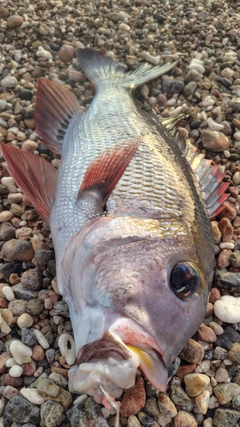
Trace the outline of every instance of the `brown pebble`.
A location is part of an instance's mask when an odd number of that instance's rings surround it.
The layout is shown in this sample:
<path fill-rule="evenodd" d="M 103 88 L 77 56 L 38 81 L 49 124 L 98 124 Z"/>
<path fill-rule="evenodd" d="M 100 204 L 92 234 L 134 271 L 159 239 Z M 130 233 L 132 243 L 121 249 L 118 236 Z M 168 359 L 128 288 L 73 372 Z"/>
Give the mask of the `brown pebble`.
<path fill-rule="evenodd" d="M 8 17 L 7 22 L 7 26 L 10 28 L 16 28 L 20 26 L 21 26 L 24 21 L 24 18 L 22 16 L 16 15 L 12 15 Z"/>
<path fill-rule="evenodd" d="M 230 264 L 230 258 L 232 254 L 232 250 L 230 249 L 223 249 L 220 253 L 218 257 L 217 263 L 219 268 L 225 268 L 229 266 Z"/>
<path fill-rule="evenodd" d="M 35 373 L 36 369 L 36 364 L 33 360 L 31 363 L 25 363 L 21 365 L 23 369 L 23 375 L 30 376 L 31 376 Z"/>
<path fill-rule="evenodd" d="M 58 53 L 59 58 L 64 62 L 71 62 L 75 54 L 75 50 L 72 46 L 67 44 L 63 44 L 59 50 Z"/>
<path fill-rule="evenodd" d="M 171 426 L 172 427 L 198 427 L 197 421 L 196 420 L 192 415 L 187 412 L 183 411 L 180 411 L 172 421 Z"/>
<path fill-rule="evenodd" d="M 8 11 L 5 7 L 1 6 L 0 7 L 0 18 L 5 18 L 9 16 L 9 12 Z"/>
<path fill-rule="evenodd" d="M 21 387 L 23 383 L 23 378 L 21 377 L 13 377 L 7 373 L 4 378 L 4 383 L 7 387 L 7 385 L 17 388 Z"/>
<path fill-rule="evenodd" d="M 228 242 L 232 240 L 233 232 L 234 234 L 234 229 L 229 219 L 230 218 L 223 218 L 219 221 L 218 225 L 222 235 L 222 241 L 224 242 Z"/>
<path fill-rule="evenodd" d="M 131 415 L 137 414 L 145 405 L 146 401 L 146 394 L 145 389 L 144 382 L 143 378 L 139 375 L 136 376 L 136 381 L 135 386 L 129 389 L 124 392 L 120 409 L 120 412 L 121 416 L 127 417 Z"/>
<path fill-rule="evenodd" d="M 202 131 L 202 136 L 201 134 L 202 139 L 202 143 L 205 149 L 211 151 L 218 152 L 222 152 L 230 147 L 230 142 L 226 135 L 221 132 L 215 131 L 208 129 L 206 129 Z"/>
<path fill-rule="evenodd" d="M 217 338 L 215 332 L 209 327 L 203 324 L 199 327 L 197 334 L 198 334 L 198 339 L 202 340 L 200 341 L 211 343 L 216 342 Z"/>
<path fill-rule="evenodd" d="M 7 370 L 6 365 L 7 360 L 11 358 L 12 357 L 10 353 L 6 352 L 2 352 L 4 353 L 0 354 L 0 373 L 4 373 Z"/>
<path fill-rule="evenodd" d="M 177 372 L 176 375 L 179 379 L 184 380 L 182 379 L 186 376 L 185 375 L 192 373 L 195 369 L 197 365 L 195 364 L 192 364 L 188 365 L 183 365 L 179 367 Z"/>
<path fill-rule="evenodd" d="M 236 208 L 235 204 L 232 203 L 227 200 L 223 203 L 223 207 L 224 207 L 220 214 L 218 216 L 219 218 L 223 218 L 225 217 L 229 219 L 231 221 L 236 217 L 237 211 L 236 213 Z"/>
<path fill-rule="evenodd" d="M 0 298 L 0 308 L 7 308 L 8 304 L 8 302 L 5 298 L 1 297 Z"/>
<path fill-rule="evenodd" d="M 33 347 L 32 352 L 33 350 L 32 358 L 37 361 L 41 361 L 44 360 L 45 354 L 44 355 L 44 350 L 40 345 L 36 344 Z"/>
<path fill-rule="evenodd" d="M 54 372 L 64 376 L 67 380 L 68 378 L 68 372 L 69 370 L 62 368 L 54 366 L 51 367 L 51 372 Z"/>
<path fill-rule="evenodd" d="M 221 296 L 220 292 L 217 288 L 213 288 L 210 290 L 209 301 L 214 304 L 215 302 L 221 298 Z"/>
<path fill-rule="evenodd" d="M 203 346 L 196 341 L 192 339 L 189 339 L 189 340 L 180 354 L 180 357 L 186 361 L 190 363 L 194 363 L 199 364 L 202 360 L 204 356 L 204 350 Z"/>

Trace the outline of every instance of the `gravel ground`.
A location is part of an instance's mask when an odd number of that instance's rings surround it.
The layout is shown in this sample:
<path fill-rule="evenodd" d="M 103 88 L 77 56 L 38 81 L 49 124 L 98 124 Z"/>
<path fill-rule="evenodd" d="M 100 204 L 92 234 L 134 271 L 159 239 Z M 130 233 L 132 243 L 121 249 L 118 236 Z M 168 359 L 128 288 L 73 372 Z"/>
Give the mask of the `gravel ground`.
<path fill-rule="evenodd" d="M 134 390 L 122 394 L 121 426 L 134 427 L 155 427 L 159 426 L 184 427 L 235 427 L 240 425 L 240 221 L 240 36 L 239 31 L 240 1 L 189 0 L 183 1 L 147 0 L 74 0 L 62 1 L 0 0 L 0 140 L 43 156 L 57 166 L 59 162 L 42 144 L 34 129 L 33 118 L 37 78 L 46 77 L 72 90 L 86 109 L 94 96 L 93 88 L 76 64 L 75 47 L 94 47 L 135 69 L 143 60 L 155 64 L 180 59 L 171 77 L 166 76 L 140 88 L 135 95 L 138 105 L 160 119 L 184 112 L 188 118 L 182 122 L 178 130 L 183 137 L 188 137 L 206 156 L 226 168 L 226 180 L 230 182 L 228 200 L 222 213 L 212 222 L 215 242 L 216 270 L 206 318 L 196 334 L 188 343 L 172 367 L 172 378 L 166 393 L 157 393 L 139 376 Z M 1 156 L 0 182 L 0 249 L 0 427 L 63 426 L 102 427 L 115 425 L 115 416 L 94 403 L 91 398 L 75 396 L 67 388 L 67 373 L 72 361 L 71 351 L 66 349 L 72 330 L 67 306 L 57 293 L 54 254 L 48 226 L 38 216 L 34 209 L 25 204 L 26 200 L 12 179 L 6 172 L 6 164 Z M 128 416 L 131 410 L 136 414 Z"/>

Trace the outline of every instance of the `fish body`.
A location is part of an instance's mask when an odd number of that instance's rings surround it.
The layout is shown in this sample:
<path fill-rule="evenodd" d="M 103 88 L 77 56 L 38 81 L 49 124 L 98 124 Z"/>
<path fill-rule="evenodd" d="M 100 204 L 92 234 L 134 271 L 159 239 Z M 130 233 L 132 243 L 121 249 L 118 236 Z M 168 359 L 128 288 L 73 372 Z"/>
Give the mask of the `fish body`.
<path fill-rule="evenodd" d="M 123 66 L 95 51 L 88 49 L 79 49 L 77 55 L 81 67 L 96 87 L 96 94 L 88 109 L 84 114 L 74 96 L 50 82 L 41 80 L 39 84 L 35 117 L 38 131 L 46 146 L 62 156 L 57 178 L 53 171 L 55 185 L 46 189 L 48 213 L 41 211 L 39 200 L 35 205 L 42 216 L 50 214 L 50 226 L 56 254 L 58 287 L 69 306 L 77 353 L 77 363 L 70 371 L 69 375 L 73 390 L 93 395 L 98 402 L 105 402 L 102 387 L 115 398 L 122 390 L 133 386 L 138 367 L 156 389 L 164 391 L 167 385 L 168 368 L 189 338 L 193 335 L 204 318 L 209 288 L 211 284 L 214 264 L 213 240 L 209 216 L 217 213 L 225 199 L 225 184 L 221 183 L 223 176 L 189 146 L 182 150 L 162 125 L 149 115 L 138 110 L 131 95 L 132 89 L 172 68 L 168 65 L 162 68 L 144 65 L 132 73 L 127 73 Z M 23 180 L 19 184 L 30 198 L 33 190 L 29 191 Z M 44 173 L 50 173 L 44 162 Z M 4 155 L 9 156 L 5 148 Z"/>

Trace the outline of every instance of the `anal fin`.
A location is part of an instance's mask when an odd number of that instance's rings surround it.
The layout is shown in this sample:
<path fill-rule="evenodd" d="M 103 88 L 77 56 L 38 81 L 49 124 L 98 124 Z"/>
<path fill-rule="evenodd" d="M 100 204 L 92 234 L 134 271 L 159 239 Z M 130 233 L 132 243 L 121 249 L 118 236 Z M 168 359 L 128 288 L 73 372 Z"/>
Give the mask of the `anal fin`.
<path fill-rule="evenodd" d="M 32 153 L 24 151 L 15 147 L 0 142 L 0 146 L 4 157 L 7 163 L 9 172 L 23 192 L 44 220 L 48 220 L 55 197 L 58 173 L 55 167 L 41 157 Z"/>

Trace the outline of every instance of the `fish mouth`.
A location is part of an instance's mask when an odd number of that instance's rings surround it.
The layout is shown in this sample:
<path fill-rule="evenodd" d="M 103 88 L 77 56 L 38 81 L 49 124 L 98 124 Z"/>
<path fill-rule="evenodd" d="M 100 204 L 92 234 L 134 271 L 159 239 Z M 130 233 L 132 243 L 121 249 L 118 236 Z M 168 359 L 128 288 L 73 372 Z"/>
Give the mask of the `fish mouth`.
<path fill-rule="evenodd" d="M 123 318 L 116 321 L 103 336 L 102 338 L 84 346 L 79 351 L 77 357 L 77 365 L 103 359 L 107 359 L 110 357 L 120 361 L 127 360 L 133 358 L 138 359 L 138 368 L 147 380 L 151 383 L 153 387 L 160 391 L 165 391 L 167 386 L 168 374 L 168 370 L 163 359 L 164 353 L 155 340 L 139 325 L 135 322 L 127 318 Z"/>

